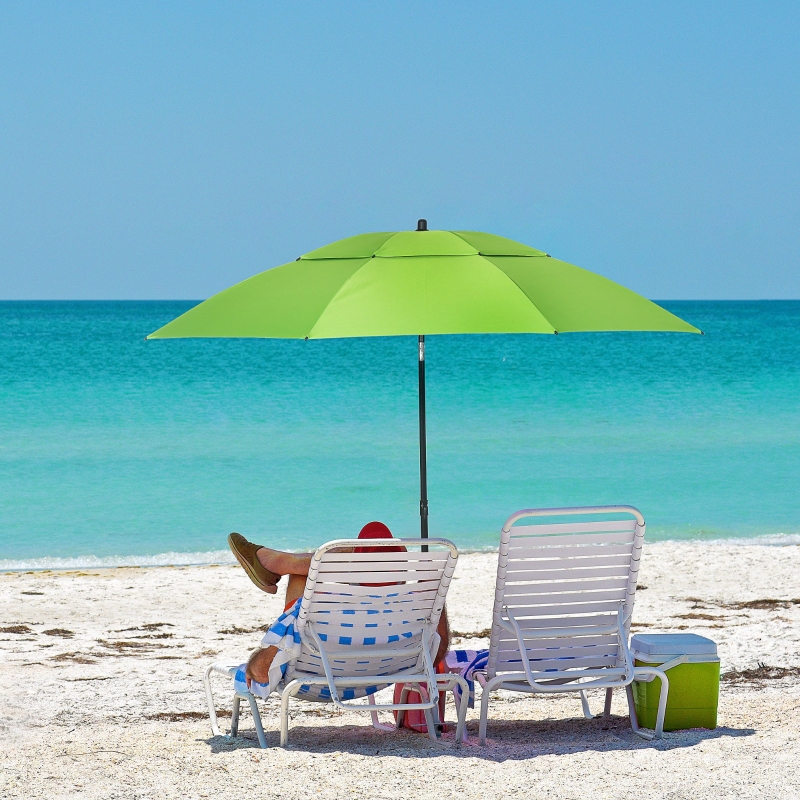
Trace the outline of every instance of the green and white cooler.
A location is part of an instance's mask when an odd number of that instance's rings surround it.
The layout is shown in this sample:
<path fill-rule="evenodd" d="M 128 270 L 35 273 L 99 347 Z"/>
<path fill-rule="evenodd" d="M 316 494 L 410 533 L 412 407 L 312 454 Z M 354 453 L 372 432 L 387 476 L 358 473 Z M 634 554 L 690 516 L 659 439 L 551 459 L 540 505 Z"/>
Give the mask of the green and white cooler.
<path fill-rule="evenodd" d="M 669 682 L 669 687 L 664 729 L 668 731 L 692 728 L 716 729 L 719 688 L 720 663 L 715 642 L 700 635 L 688 633 L 670 634 L 636 634 L 630 639 L 635 666 L 655 666 L 664 670 Z M 655 678 L 648 682 L 634 681 L 632 686 L 637 717 L 640 727 L 655 728 L 662 679 Z"/>

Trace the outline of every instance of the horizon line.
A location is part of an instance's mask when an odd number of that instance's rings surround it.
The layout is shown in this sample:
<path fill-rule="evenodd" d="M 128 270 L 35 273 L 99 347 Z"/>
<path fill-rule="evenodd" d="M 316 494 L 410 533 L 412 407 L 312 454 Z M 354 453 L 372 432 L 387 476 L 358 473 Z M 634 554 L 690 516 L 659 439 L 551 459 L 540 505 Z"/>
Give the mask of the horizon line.
<path fill-rule="evenodd" d="M 89 303 L 164 302 L 199 303 L 209 298 L 0 298 L 0 303 Z M 728 303 L 767 302 L 800 302 L 800 297 L 784 297 L 772 298 L 768 297 L 742 298 L 713 298 L 693 297 L 691 298 L 648 298 L 651 302 L 660 303 L 683 302 L 724 302 Z"/>

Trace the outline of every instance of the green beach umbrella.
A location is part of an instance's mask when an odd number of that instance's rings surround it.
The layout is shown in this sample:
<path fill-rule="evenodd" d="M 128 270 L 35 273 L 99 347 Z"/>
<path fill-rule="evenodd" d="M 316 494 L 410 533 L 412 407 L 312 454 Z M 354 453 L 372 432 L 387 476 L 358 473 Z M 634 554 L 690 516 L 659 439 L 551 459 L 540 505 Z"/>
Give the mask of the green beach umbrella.
<path fill-rule="evenodd" d="M 426 460 L 424 335 L 438 334 L 538 333 L 543 334 L 600 331 L 665 331 L 697 333 L 701 331 L 645 298 L 612 281 L 513 240 L 482 232 L 428 230 L 426 220 L 420 220 L 416 231 L 368 233 L 347 238 L 312 251 L 287 264 L 267 270 L 218 293 L 149 335 L 147 339 L 228 337 L 235 338 L 291 338 L 306 339 L 414 335 L 419 340 L 420 506 L 422 536 L 426 538 L 428 513 Z"/>

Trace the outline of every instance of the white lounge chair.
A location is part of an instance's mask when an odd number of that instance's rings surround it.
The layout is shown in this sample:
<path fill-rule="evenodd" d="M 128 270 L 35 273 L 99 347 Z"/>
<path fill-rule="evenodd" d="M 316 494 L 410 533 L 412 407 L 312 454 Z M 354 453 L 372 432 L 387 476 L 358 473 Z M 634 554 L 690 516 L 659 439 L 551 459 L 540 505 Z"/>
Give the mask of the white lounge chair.
<path fill-rule="evenodd" d="M 629 645 L 629 632 L 645 525 L 641 512 L 631 506 L 522 510 L 512 515 L 502 528 L 488 663 L 485 673 L 475 675 L 482 689 L 479 741 L 485 745 L 490 694 L 495 688 L 532 693 L 579 692 L 585 717 L 592 718 L 585 693 L 586 689 L 606 688 L 604 715 L 610 714 L 612 691 L 617 687 L 626 689 L 633 731 L 646 738 L 661 737 L 669 683 L 662 669 L 634 667 Z M 631 687 L 633 679 L 650 681 L 658 677 L 663 683 L 654 735 L 639 729 Z M 529 519 L 528 525 L 514 524 Z"/>
<path fill-rule="evenodd" d="M 397 726 L 401 726 L 405 711 L 416 709 L 424 711 L 430 738 L 437 740 L 438 690 L 452 690 L 457 683 L 464 689 L 457 714 L 456 744 L 462 742 L 468 701 L 467 683 L 459 675 L 435 674 L 433 660 L 440 640 L 436 631 L 458 555 L 456 545 L 445 539 L 369 539 L 368 548 L 403 545 L 408 552 L 341 552 L 355 547 L 364 548 L 365 540 L 336 540 L 323 545 L 313 554 L 297 625 L 302 642 L 302 654 L 288 666 L 283 682 L 274 690 L 282 696 L 280 746 L 287 744 L 289 704 L 292 697 L 317 702 L 332 702 L 337 708 L 371 713 L 373 724 L 382 730 L 395 728 L 378 722 L 378 710 L 398 710 Z M 207 668 L 204 681 L 213 734 L 220 735 L 209 676 L 215 673 L 233 678 L 240 663 L 216 662 Z M 248 690 L 234 695 L 231 736 L 237 736 L 240 700 L 248 701 L 261 747 L 267 747 L 256 699 Z M 406 684 L 399 703 L 375 705 L 374 689 L 401 682 Z M 415 703 L 407 702 L 408 690 L 423 688 L 429 700 Z M 347 702 L 352 694 L 368 695 L 370 705 Z"/>

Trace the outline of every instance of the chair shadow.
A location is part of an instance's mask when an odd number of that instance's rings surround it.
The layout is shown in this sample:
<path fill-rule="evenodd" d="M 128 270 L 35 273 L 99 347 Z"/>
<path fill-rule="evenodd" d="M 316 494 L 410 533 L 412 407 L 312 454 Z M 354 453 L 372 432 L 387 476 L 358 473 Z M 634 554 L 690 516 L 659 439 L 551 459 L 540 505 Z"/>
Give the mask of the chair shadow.
<path fill-rule="evenodd" d="M 487 746 L 478 745 L 478 720 L 470 720 L 467 724 L 468 742 L 456 748 L 454 733 L 448 733 L 434 743 L 426 735 L 406 730 L 386 732 L 377 730 L 368 725 L 348 725 L 308 724 L 298 721 L 290 728 L 288 749 L 320 754 L 342 752 L 367 756 L 430 757 L 478 758 L 490 761 L 523 760 L 542 755 L 562 755 L 591 751 L 606 752 L 650 749 L 666 751 L 692 747 L 702 742 L 725 737 L 739 738 L 755 735 L 756 729 L 720 727 L 713 730 L 693 729 L 665 733 L 661 740 L 647 741 L 632 732 L 628 716 L 613 715 L 609 717 L 530 720 L 489 720 Z M 235 739 L 215 736 L 200 740 L 208 744 L 213 755 L 243 749 L 260 749 L 254 730 L 246 724 Z M 265 730 L 268 748 L 280 746 L 278 730 Z"/>

